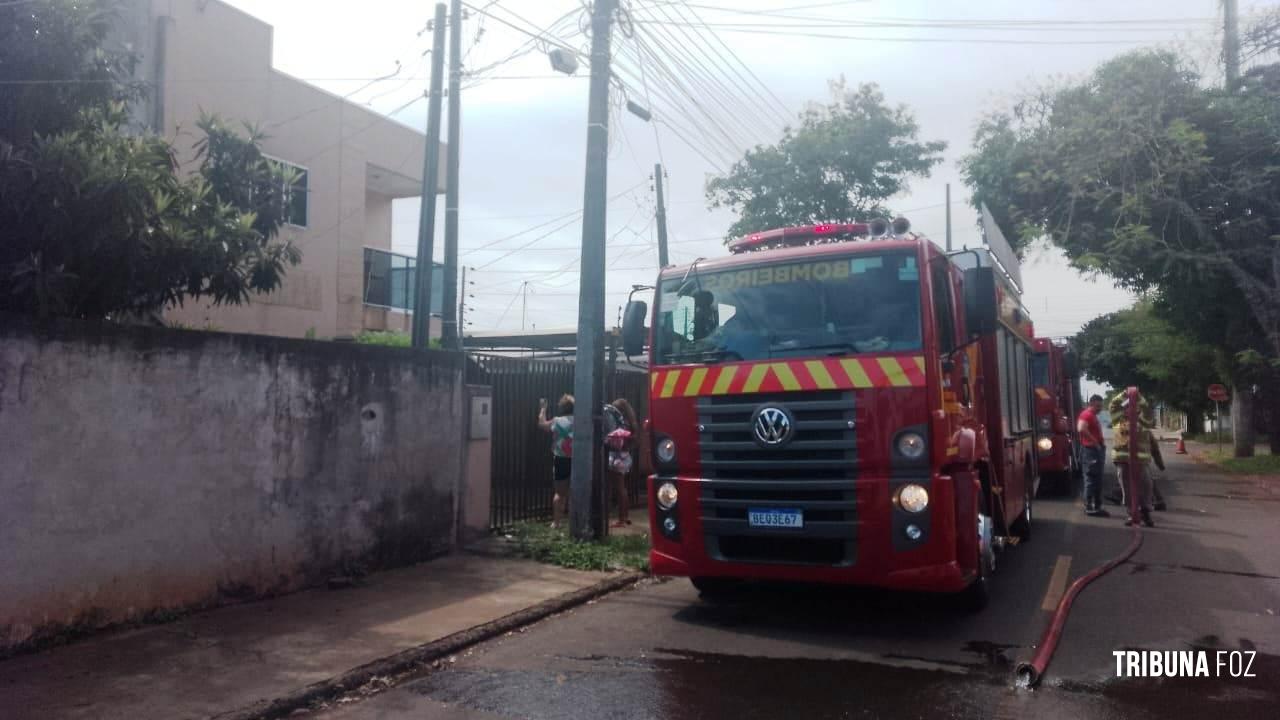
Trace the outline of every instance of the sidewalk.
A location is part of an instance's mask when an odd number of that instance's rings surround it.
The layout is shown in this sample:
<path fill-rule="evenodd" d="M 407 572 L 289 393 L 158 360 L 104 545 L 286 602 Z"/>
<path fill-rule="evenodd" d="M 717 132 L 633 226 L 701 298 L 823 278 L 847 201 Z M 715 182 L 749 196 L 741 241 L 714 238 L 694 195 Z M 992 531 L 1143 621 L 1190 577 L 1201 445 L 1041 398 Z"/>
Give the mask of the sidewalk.
<path fill-rule="evenodd" d="M 0 717 L 10 720 L 206 718 L 235 712 L 259 702 L 280 698 L 307 685 L 333 678 L 359 666 L 485 623 L 603 581 L 610 575 L 568 570 L 521 560 L 461 554 L 417 566 L 376 574 L 359 587 L 335 590 L 322 589 L 200 613 L 172 623 L 106 634 L 63 647 L 0 661 Z"/>

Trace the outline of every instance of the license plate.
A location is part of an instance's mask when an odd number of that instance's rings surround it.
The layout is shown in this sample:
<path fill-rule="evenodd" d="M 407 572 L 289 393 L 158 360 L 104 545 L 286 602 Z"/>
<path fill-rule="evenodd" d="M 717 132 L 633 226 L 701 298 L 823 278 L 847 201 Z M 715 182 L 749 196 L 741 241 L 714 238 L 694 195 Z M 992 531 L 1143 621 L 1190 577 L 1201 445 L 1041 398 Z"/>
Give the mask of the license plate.
<path fill-rule="evenodd" d="M 761 508 L 748 509 L 748 515 L 749 525 L 755 527 L 803 528 L 803 510 L 795 509 Z"/>

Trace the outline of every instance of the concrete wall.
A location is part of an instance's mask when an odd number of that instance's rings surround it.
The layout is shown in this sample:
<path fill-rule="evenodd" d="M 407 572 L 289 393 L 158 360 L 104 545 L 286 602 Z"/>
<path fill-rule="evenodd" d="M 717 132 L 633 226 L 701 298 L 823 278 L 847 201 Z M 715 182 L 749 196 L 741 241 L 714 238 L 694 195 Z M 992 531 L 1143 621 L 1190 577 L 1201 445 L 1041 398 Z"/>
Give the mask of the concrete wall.
<path fill-rule="evenodd" d="M 144 617 L 157 611 L 206 605 L 288 591 L 358 568 L 374 569 L 411 563 L 447 552 L 454 541 L 464 439 L 462 356 L 340 343 L 66 322 L 41 327 L 27 319 L 0 315 L 0 621 L 0 650 L 79 626 L 92 627 Z"/>

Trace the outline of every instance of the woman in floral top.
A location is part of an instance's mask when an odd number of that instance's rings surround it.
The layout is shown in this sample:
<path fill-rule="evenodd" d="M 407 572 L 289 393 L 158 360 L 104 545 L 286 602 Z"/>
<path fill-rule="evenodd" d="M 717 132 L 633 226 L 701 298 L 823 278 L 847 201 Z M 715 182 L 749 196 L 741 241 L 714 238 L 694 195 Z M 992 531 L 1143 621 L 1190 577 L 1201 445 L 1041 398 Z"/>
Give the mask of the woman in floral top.
<path fill-rule="evenodd" d="M 558 527 L 567 513 L 573 450 L 573 423 L 574 399 L 572 395 L 565 394 L 558 400 L 556 417 L 547 419 L 547 403 L 545 399 L 540 400 L 538 423 L 539 428 L 552 434 L 553 471 L 553 527 Z"/>

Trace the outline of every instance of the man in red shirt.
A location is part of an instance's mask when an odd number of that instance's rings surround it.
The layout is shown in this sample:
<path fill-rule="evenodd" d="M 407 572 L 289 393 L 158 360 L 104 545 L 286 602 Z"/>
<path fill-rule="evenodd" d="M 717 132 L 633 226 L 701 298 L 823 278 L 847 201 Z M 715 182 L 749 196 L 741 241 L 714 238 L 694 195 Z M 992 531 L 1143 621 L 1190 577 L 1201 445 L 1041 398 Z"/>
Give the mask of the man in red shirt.
<path fill-rule="evenodd" d="M 1110 515 L 1102 507 L 1102 475 L 1105 464 L 1105 442 L 1102 432 L 1102 427 L 1097 415 L 1103 408 L 1103 398 L 1095 394 L 1089 399 L 1089 406 L 1080 413 L 1077 420 L 1077 430 L 1081 447 L 1081 456 L 1083 465 L 1085 513 L 1092 516 L 1106 516 Z"/>

